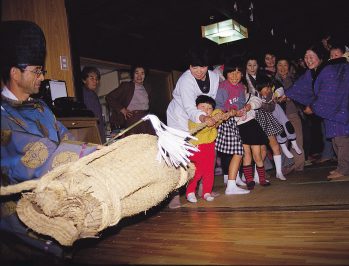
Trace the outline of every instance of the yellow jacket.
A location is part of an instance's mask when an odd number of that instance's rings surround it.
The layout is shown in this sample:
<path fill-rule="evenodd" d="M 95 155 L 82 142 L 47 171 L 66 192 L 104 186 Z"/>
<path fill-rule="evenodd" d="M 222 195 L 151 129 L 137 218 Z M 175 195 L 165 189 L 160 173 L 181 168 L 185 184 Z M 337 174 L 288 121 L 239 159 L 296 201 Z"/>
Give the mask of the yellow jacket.
<path fill-rule="evenodd" d="M 206 127 L 199 131 L 195 134 L 193 135 L 199 140 L 191 140 L 190 142 L 195 145 L 211 143 L 212 142 L 217 138 L 218 132 L 217 128 L 214 126 L 212 127 Z M 190 120 L 188 120 L 188 124 L 189 130 L 195 129 L 197 127 L 202 123 L 196 123 Z M 223 112 L 219 109 L 215 109 L 210 116 L 212 117 L 216 115 L 217 114 Z"/>

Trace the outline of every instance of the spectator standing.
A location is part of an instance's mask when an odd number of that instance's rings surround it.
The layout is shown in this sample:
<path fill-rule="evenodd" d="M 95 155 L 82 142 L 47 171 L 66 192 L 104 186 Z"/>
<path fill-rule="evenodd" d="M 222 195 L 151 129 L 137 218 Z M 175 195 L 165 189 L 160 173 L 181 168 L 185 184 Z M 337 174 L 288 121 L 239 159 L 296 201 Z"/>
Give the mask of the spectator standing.
<path fill-rule="evenodd" d="M 102 143 L 106 143 L 105 124 L 102 109 L 96 90 L 97 90 L 99 85 L 101 76 L 100 72 L 97 68 L 89 66 L 85 66 L 82 71 L 82 81 L 83 85 L 82 87 L 83 101 L 87 108 L 92 111 L 97 119 L 99 131 Z"/>
<path fill-rule="evenodd" d="M 110 120 L 112 129 L 119 128 L 126 128 L 132 125 L 148 114 L 150 113 L 151 99 L 151 89 L 149 84 L 144 83 L 147 75 L 147 69 L 142 65 L 133 65 L 130 72 L 132 79 L 132 81 L 121 83 L 119 87 L 115 89 L 106 95 L 106 100 L 111 112 Z M 133 128 L 125 134 L 125 136 L 144 133 L 155 135 L 155 132 L 149 120 L 147 120 Z"/>
<path fill-rule="evenodd" d="M 337 179 L 349 174 L 349 159 L 348 155 L 349 149 L 349 65 L 344 57 L 331 60 L 321 65 L 324 54 L 323 49 L 320 44 L 316 44 L 307 49 L 305 56 L 305 61 L 309 69 L 306 73 L 297 80 L 291 88 L 287 91 L 286 95 L 292 99 L 306 106 L 304 112 L 310 114 L 314 113 L 323 118 L 326 131 L 326 137 L 331 139 L 335 151 L 337 155 L 338 161 L 337 170 L 331 171 L 328 176 L 328 180 Z"/>
<path fill-rule="evenodd" d="M 284 107 L 286 115 L 292 125 L 294 131 L 297 136 L 296 142 L 301 151 L 301 154 L 297 153 L 293 148 L 291 151 L 293 155 L 294 165 L 291 166 L 293 170 L 299 171 L 303 171 L 304 167 L 305 160 L 303 148 L 303 141 L 302 124 L 301 119 L 299 115 L 300 109 L 291 99 L 285 96 L 283 98 L 284 104 L 280 106 Z M 287 58 L 279 57 L 277 61 L 277 72 L 275 76 L 276 80 L 277 80 L 281 83 L 283 87 L 285 92 L 291 87 L 294 81 L 293 77 L 289 71 L 289 62 Z M 288 127 L 287 123 L 285 127 Z"/>

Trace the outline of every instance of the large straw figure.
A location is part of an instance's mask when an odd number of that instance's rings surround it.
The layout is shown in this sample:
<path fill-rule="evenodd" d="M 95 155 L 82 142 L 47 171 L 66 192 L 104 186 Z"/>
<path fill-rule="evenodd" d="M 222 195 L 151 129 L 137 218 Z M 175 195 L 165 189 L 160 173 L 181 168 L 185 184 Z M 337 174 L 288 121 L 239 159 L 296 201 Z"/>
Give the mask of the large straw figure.
<path fill-rule="evenodd" d="M 73 244 L 78 239 L 88 237 L 94 237 L 105 228 L 116 224 L 124 217 L 130 216 L 149 209 L 163 201 L 170 192 L 186 183 L 193 175 L 193 171 L 189 171 L 190 168 L 169 166 L 165 161 L 156 160 L 158 153 L 158 138 L 150 135 L 141 134 L 127 137 L 76 161 L 56 168 L 36 181 L 29 181 L 3 189 L 1 195 L 8 194 L 35 188 L 32 192 L 25 193 L 18 203 L 17 210 L 19 217 L 27 226 L 39 233 L 51 236 L 57 240 L 60 244 L 68 246 Z"/>

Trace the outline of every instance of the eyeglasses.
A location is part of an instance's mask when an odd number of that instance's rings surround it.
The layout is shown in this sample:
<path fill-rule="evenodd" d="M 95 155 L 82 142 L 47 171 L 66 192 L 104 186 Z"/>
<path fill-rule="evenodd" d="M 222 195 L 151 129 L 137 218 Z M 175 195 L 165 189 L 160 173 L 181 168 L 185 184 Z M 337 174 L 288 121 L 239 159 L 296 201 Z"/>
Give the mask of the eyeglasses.
<path fill-rule="evenodd" d="M 33 73 L 37 76 L 35 77 L 40 77 L 40 75 L 44 75 L 48 72 L 46 70 L 36 69 L 32 70 L 28 69 L 26 69 L 27 65 L 19 65 L 18 68 L 22 71 L 28 71 Z"/>
<path fill-rule="evenodd" d="M 24 71 L 28 71 L 33 73 L 38 77 L 40 77 L 41 74 L 44 75 L 48 72 L 45 70 L 41 70 L 37 69 L 35 70 L 21 69 Z"/>

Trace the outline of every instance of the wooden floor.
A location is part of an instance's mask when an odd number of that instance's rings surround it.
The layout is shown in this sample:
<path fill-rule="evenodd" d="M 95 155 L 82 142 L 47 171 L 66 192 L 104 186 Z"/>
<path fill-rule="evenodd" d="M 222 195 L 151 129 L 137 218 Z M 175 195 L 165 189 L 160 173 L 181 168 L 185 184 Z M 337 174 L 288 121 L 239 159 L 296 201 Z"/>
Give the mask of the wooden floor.
<path fill-rule="evenodd" d="M 143 221 L 122 227 L 119 232 L 114 232 L 98 243 L 93 243 L 90 247 L 86 247 L 77 252 L 73 261 L 83 264 L 128 264 L 215 265 L 349 265 L 349 210 L 301 211 L 266 211 L 233 212 L 228 209 L 211 209 L 206 211 L 198 211 L 190 210 L 161 212 Z"/>
<path fill-rule="evenodd" d="M 65 261 L 52 260 L 50 264 L 63 265 L 110 265 L 127 264 L 184 265 L 349 265 L 349 179 L 331 183 L 325 180 L 328 171 L 334 169 L 330 167 L 309 169 L 304 172 L 289 176 L 287 181 L 281 181 L 271 178 L 272 186 L 266 188 L 258 187 L 248 196 L 225 196 L 223 183 L 218 178 L 214 188 L 222 194 L 210 204 L 200 199 L 197 205 L 190 204 L 182 197 L 183 208 L 172 210 L 168 208 L 165 203 L 147 212 L 121 220 L 119 224 L 104 231 L 98 239 L 81 239 L 74 245 L 72 259 Z M 46 260 L 32 259 L 32 263 L 19 265 L 48 265 Z"/>
<path fill-rule="evenodd" d="M 103 234 L 102 239 L 88 242 L 82 241 L 77 246 L 73 262 L 83 264 L 106 264 L 211 265 L 349 265 L 349 178 L 336 182 L 327 181 L 326 176 L 333 166 L 319 166 L 308 168 L 303 172 L 291 174 L 286 182 L 271 178 L 272 186 L 266 188 L 258 187 L 248 195 L 240 196 L 224 196 L 224 184 L 216 177 L 215 190 L 223 194 L 210 203 L 201 200 L 196 204 L 188 203 L 182 195 L 183 208 L 171 210 L 165 206 L 161 206 L 149 213 L 123 220 L 117 227 L 111 228 Z"/>

